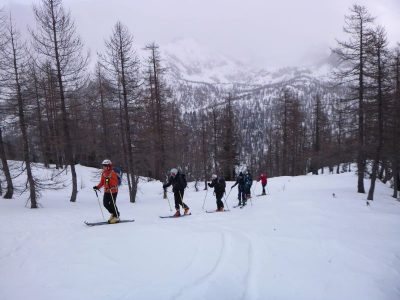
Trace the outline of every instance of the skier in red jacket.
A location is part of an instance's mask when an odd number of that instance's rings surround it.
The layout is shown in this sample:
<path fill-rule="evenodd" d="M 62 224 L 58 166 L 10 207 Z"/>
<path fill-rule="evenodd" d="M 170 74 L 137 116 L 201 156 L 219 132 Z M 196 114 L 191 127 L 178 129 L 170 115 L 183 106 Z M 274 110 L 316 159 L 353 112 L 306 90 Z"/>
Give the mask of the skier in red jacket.
<path fill-rule="evenodd" d="M 262 188 L 263 188 L 262 195 L 266 195 L 265 188 L 267 184 L 267 175 L 263 173 L 262 173 L 259 178 L 260 182 L 261 180 Z"/>
<path fill-rule="evenodd" d="M 119 216 L 120 215 L 118 209 L 116 205 L 116 200 L 118 192 L 118 178 L 117 173 L 113 170 L 112 163 L 110 160 L 107 159 L 102 162 L 103 167 L 103 171 L 101 175 L 100 183 L 92 188 L 95 190 L 99 190 L 102 187 L 104 187 L 104 192 L 103 203 L 104 207 L 108 210 L 111 215 L 108 221 L 111 224 L 117 223 L 120 221 Z"/>

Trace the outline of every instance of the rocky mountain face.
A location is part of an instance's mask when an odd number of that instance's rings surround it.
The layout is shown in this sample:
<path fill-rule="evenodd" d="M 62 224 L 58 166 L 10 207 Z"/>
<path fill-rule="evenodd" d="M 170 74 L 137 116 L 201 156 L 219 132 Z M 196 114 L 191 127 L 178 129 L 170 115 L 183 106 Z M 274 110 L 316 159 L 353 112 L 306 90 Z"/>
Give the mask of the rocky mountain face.
<path fill-rule="evenodd" d="M 272 144 L 278 140 L 282 126 L 282 105 L 285 93 L 289 93 L 290 97 L 298 99 L 302 116 L 299 124 L 308 130 L 309 142 L 312 135 L 311 131 L 313 127 L 313 115 L 317 94 L 321 99 L 322 104 L 329 110 L 331 100 L 337 98 L 337 91 L 330 82 L 331 71 L 334 66 L 334 57 L 330 57 L 316 65 L 308 67 L 290 67 L 278 69 L 258 69 L 206 49 L 193 40 L 181 40 L 160 48 L 163 64 L 168 70 L 166 78 L 167 84 L 172 90 L 176 103 L 183 113 L 185 122 L 191 127 L 199 128 L 197 116 L 201 113 L 210 114 L 215 107 L 218 111 L 217 119 L 223 120 L 228 94 L 233 100 L 233 104 L 236 141 L 239 162 L 246 165 L 255 166 L 267 157 Z M 211 127 L 213 122 L 209 118 L 207 126 Z M 192 138 L 200 140 L 200 132 L 197 137 Z M 275 150 L 280 147 L 275 145 Z"/>
<path fill-rule="evenodd" d="M 290 67 L 279 69 L 256 69 L 217 53 L 211 51 L 203 47 L 193 40 L 180 40 L 161 48 L 164 64 L 168 70 L 167 80 L 172 89 L 177 100 L 182 106 L 186 112 L 204 109 L 222 102 L 229 92 L 234 96 L 240 106 L 252 106 L 256 103 L 262 106 L 270 106 L 274 99 L 278 98 L 283 89 L 287 88 L 307 102 L 311 101 L 311 94 L 318 92 L 329 95 L 329 80 L 330 72 L 333 66 L 332 56 L 312 67 Z"/>

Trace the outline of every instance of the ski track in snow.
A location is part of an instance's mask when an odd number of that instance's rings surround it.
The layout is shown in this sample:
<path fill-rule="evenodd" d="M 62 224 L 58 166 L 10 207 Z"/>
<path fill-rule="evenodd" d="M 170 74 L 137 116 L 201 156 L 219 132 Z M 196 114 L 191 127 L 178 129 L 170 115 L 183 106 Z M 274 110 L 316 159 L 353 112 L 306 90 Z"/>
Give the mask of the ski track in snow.
<path fill-rule="evenodd" d="M 213 264 L 206 273 L 186 284 L 181 287 L 179 291 L 170 298 L 174 300 L 183 299 L 187 298 L 187 291 L 198 291 L 199 296 L 198 299 L 213 299 L 215 296 L 213 291 L 210 292 L 213 294 L 201 294 L 209 290 L 208 286 L 210 281 L 223 283 L 228 280 L 227 275 L 233 262 L 235 263 L 240 262 L 240 267 L 244 267 L 240 281 L 239 290 L 233 292 L 228 299 L 236 299 L 241 300 L 250 299 L 254 299 L 253 272 L 253 260 L 252 258 L 254 254 L 251 238 L 241 230 L 233 230 L 225 226 L 220 226 L 221 235 L 220 238 L 221 244 L 218 256 Z M 187 272 L 191 271 L 196 272 L 196 270 L 192 270 L 188 267 Z M 242 248 L 245 248 L 245 252 L 241 253 Z M 241 259 L 243 254 L 246 259 Z M 197 299 L 195 296 L 195 298 L 191 297 L 190 299 Z"/>
<path fill-rule="evenodd" d="M 241 300 L 250 299 L 255 299 L 250 296 L 250 289 L 252 288 L 253 280 L 252 275 L 253 277 L 253 259 L 252 259 L 254 254 L 252 241 L 247 234 L 245 234 L 242 230 L 238 230 L 234 231 L 225 227 L 224 226 L 224 230 L 229 230 L 231 235 L 241 242 L 246 239 L 246 262 L 243 264 L 247 267 L 244 272 L 242 282 L 243 280 L 243 286 L 241 295 L 239 299 Z"/>
<path fill-rule="evenodd" d="M 221 261 L 225 252 L 225 234 L 221 232 L 221 244 L 219 254 L 214 264 L 209 271 L 198 278 L 193 282 L 187 284 L 180 288 L 180 289 L 176 294 L 171 297 L 172 300 L 176 300 L 182 297 L 185 299 L 185 295 L 184 294 L 185 290 L 190 289 L 192 289 L 210 279 L 210 278 L 216 271 L 221 263 Z M 190 271 L 190 270 L 187 265 L 186 271 Z"/>
<path fill-rule="evenodd" d="M 5 279 L 0 282 L 0 299 L 55 299 L 102 299 L 146 300 L 159 299 L 182 300 L 218 299 L 247 300 L 282 299 L 334 299 L 399 300 L 400 257 L 399 228 L 400 203 L 390 200 L 387 186 L 377 184 L 377 199 L 366 207 L 364 196 L 353 192 L 357 177 L 350 174 L 337 175 L 308 176 L 273 178 L 268 182 L 268 197 L 252 197 L 245 209 L 232 209 L 237 202 L 235 189 L 226 200 L 232 212 L 208 214 L 201 210 L 206 191 L 195 192 L 191 185 L 185 195 L 185 202 L 191 207 L 192 217 L 163 220 L 158 217 L 159 213 L 169 209 L 167 201 L 159 199 L 161 183 L 157 182 L 144 182 L 136 205 L 128 204 L 127 191 L 122 187 L 118 204 L 123 216 L 135 218 L 136 222 L 125 226 L 114 225 L 89 228 L 81 222 L 87 220 L 94 221 L 101 218 L 97 200 L 90 189 L 91 183 L 86 183 L 87 189 L 80 190 L 78 203 L 70 203 L 63 193 L 55 192 L 43 199 L 44 209 L 30 210 L 18 206 L 26 199 L 17 199 L 13 202 L 0 202 L 0 216 L 8 226 L 0 227 L 0 276 Z M 206 209 L 215 208 L 215 198 L 208 195 Z M 253 195 L 261 193 L 259 184 L 253 191 Z M 332 191 L 338 196 L 332 199 Z"/>
<path fill-rule="evenodd" d="M 250 297 L 248 298 L 247 297 L 249 294 L 252 283 L 252 279 L 253 261 L 253 248 L 252 243 L 248 236 L 243 234 L 247 240 L 248 241 L 247 258 L 248 263 L 247 264 L 247 269 L 244 275 L 245 284 L 241 300 L 247 299 L 251 299 Z"/>

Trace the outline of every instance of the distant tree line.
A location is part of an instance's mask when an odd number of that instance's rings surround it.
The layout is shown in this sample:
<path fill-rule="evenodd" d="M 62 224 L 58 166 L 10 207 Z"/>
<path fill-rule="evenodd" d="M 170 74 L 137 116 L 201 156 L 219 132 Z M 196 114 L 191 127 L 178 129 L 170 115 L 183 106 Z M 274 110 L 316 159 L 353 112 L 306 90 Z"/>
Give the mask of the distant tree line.
<path fill-rule="evenodd" d="M 347 41 L 338 41 L 338 46 L 333 51 L 341 62 L 331 83 L 308 86 L 305 95 L 290 86 L 283 86 L 278 94 L 271 96 L 270 106 L 262 107 L 256 100 L 251 108 L 245 103 L 252 100 L 252 94 L 241 94 L 233 89 L 223 92 L 209 101 L 210 105 L 196 111 L 186 111 L 182 101 L 178 102 L 166 79 L 166 72 L 158 45 L 152 43 L 146 46 L 147 59 L 141 61 L 136 53 L 133 36 L 127 27 L 118 21 L 105 43 L 105 52 L 98 54 L 95 70 L 88 70 L 88 58 L 71 16 L 63 7 L 61 0 L 42 0 L 34 7 L 35 27 L 29 29 L 31 39 L 24 41 L 11 16 L 2 11 L 0 22 L 0 156 L 1 160 L 0 191 L 7 198 L 13 198 L 13 180 L 7 160 L 22 160 L 24 165 L 32 208 L 36 208 L 40 185 L 31 168 L 32 162 L 41 162 L 47 167 L 70 170 L 72 186 L 70 202 L 76 201 L 78 190 L 75 165 L 97 166 L 105 157 L 122 167 L 126 175 L 131 203 L 135 202 L 139 175 L 164 181 L 170 167 L 178 167 L 196 182 L 206 181 L 212 172 L 223 175 L 227 180 L 233 180 L 237 170 L 244 166 L 254 173 L 268 172 L 269 176 L 298 175 L 310 172 L 317 174 L 328 167 L 331 172 L 339 173 L 348 170 L 350 162 L 357 162 L 358 192 L 365 193 L 364 176 L 372 178 L 367 198 L 373 200 L 376 179 L 393 182 L 393 197 L 397 197 L 400 186 L 399 174 L 400 102 L 400 47 L 389 49 L 385 29 L 374 25 L 374 19 L 365 8 L 354 4 L 346 18 L 345 31 L 348 37 Z"/>

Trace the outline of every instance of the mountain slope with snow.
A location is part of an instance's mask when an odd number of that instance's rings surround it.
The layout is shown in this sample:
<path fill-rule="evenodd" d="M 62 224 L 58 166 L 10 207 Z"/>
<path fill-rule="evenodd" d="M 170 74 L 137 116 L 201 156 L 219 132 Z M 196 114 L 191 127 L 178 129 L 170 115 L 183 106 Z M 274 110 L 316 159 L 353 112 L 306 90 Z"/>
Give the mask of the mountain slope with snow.
<path fill-rule="evenodd" d="M 279 100 L 284 89 L 290 89 L 296 95 L 300 97 L 306 106 L 310 106 L 315 93 L 319 92 L 323 97 L 330 98 L 332 93 L 338 93 L 332 89 L 330 83 L 331 71 L 335 63 L 334 57 L 329 57 L 312 66 L 304 67 L 269 68 L 255 67 L 227 57 L 217 52 L 213 51 L 191 39 L 182 39 L 160 47 L 163 66 L 167 68 L 166 80 L 173 93 L 175 99 L 185 112 L 199 111 L 225 102 L 228 92 L 238 100 L 235 108 L 252 110 L 254 105 L 261 105 L 272 111 L 275 102 Z"/>
<path fill-rule="evenodd" d="M 355 192 L 357 177 L 352 173 L 330 175 L 271 178 L 268 183 L 268 196 L 253 197 L 245 209 L 235 208 L 237 189 L 233 189 L 226 201 L 231 212 L 207 214 L 201 209 L 205 198 L 205 209 L 210 210 L 217 208 L 211 191 L 195 191 L 192 183 L 186 191 L 184 199 L 191 209 L 192 216 L 175 219 L 160 219 L 158 216 L 171 214 L 167 200 L 162 200 L 162 186 L 160 182 L 140 181 L 136 204 L 129 203 L 126 184 L 122 186 L 117 202 L 123 219 L 134 218 L 135 223 L 88 227 L 82 222 L 101 220 L 101 212 L 95 195 L 91 188 L 97 181 L 98 170 L 77 166 L 80 188 L 76 204 L 69 201 L 70 188 L 45 192 L 40 202 L 43 208 L 33 210 L 24 208 L 25 196 L 10 200 L 0 199 L 0 299 L 204 299 L 336 299 L 393 300 L 400 298 L 400 240 L 400 203 L 390 197 L 391 189 L 378 182 L 374 203 L 366 207 L 366 196 Z M 254 181 L 253 196 L 261 192 L 261 186 Z M 173 195 L 168 193 L 169 200 L 173 206 Z"/>
<path fill-rule="evenodd" d="M 332 67 L 332 62 L 330 57 L 327 58 L 312 66 L 304 67 L 266 68 L 262 66 L 254 66 L 228 57 L 222 54 L 212 50 L 193 39 L 180 39 L 160 47 L 164 62 L 169 71 L 171 76 L 178 80 L 185 80 L 191 82 L 198 82 L 212 84 L 242 84 L 252 86 L 257 86 L 269 84 L 274 84 L 286 81 L 305 74 L 314 77 L 326 78 Z"/>

